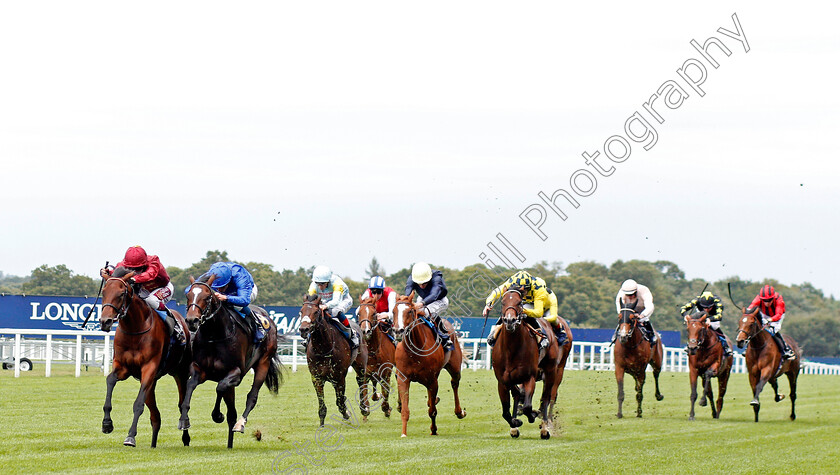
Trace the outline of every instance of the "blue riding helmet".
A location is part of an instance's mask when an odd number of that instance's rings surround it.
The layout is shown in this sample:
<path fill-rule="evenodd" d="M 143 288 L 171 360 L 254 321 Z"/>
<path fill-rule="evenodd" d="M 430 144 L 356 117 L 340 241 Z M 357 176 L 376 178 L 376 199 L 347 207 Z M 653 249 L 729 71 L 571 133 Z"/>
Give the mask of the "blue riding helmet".
<path fill-rule="evenodd" d="M 232 277 L 230 269 L 227 266 L 214 264 L 208 272 L 213 274 L 216 276 L 211 284 L 211 288 L 215 290 L 225 287 L 231 280 Z"/>
<path fill-rule="evenodd" d="M 385 281 L 383 277 L 379 276 L 373 276 L 370 280 L 369 285 L 369 289 L 384 289 L 385 285 Z"/>

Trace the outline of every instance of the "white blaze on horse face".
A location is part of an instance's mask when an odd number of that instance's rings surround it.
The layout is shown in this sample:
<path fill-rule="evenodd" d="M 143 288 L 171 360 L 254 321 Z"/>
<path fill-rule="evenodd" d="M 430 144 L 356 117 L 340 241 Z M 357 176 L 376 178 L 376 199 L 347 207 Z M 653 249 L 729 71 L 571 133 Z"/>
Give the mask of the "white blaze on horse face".
<path fill-rule="evenodd" d="M 745 316 L 742 320 L 742 322 L 746 323 L 747 322 L 747 318 Z"/>
<path fill-rule="evenodd" d="M 404 328 L 404 319 L 403 315 L 407 308 L 407 305 L 401 303 L 396 306 L 397 314 L 397 329 L 401 329 Z"/>
<path fill-rule="evenodd" d="M 305 322 L 310 323 L 311 323 L 311 320 L 309 316 L 304 316 L 303 318 L 302 316 L 301 323 Z"/>
<path fill-rule="evenodd" d="M 197 304 L 199 294 L 200 295 L 202 291 L 203 290 L 199 287 L 196 287 L 192 288 L 191 292 L 193 295 L 193 299 L 192 304 Z"/>

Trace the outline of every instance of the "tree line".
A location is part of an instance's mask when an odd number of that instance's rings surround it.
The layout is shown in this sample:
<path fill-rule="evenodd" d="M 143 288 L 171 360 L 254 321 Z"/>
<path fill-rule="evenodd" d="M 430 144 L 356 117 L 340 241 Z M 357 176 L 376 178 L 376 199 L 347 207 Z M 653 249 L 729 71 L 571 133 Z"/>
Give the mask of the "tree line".
<path fill-rule="evenodd" d="M 687 279 L 677 264 L 669 261 L 619 260 L 609 266 L 591 261 L 578 262 L 563 266 L 559 263 L 540 262 L 524 269 L 544 279 L 557 296 L 560 315 L 567 319 L 574 328 L 612 328 L 616 325 L 615 296 L 622 282 L 630 277 L 651 288 L 656 309 L 651 321 L 658 330 L 683 330 L 679 307 L 699 294 L 707 283 L 704 279 Z M 763 285 L 771 284 L 784 296 L 787 314 L 783 330 L 799 342 L 808 356 L 840 356 L 840 303 L 832 296 L 827 297 L 810 283 L 788 286 L 773 280 L 757 282 L 733 277 L 710 283 L 707 289 L 721 296 L 725 306 L 722 328 L 734 341 L 740 312 L 729 299 L 726 286 L 731 283 L 732 297 L 741 307 L 750 303 Z M 474 264 L 459 270 L 431 264 L 433 269 L 442 270 L 449 292 L 450 314 L 460 316 L 480 317 L 488 292 L 515 271 L 503 268 L 487 269 L 483 264 Z M 62 264 L 52 267 L 44 265 L 33 270 L 31 276 L 21 277 L 0 274 L 0 293 L 67 296 L 95 296 L 99 286 L 99 280 L 76 274 Z M 309 285 L 312 268 L 275 270 L 271 264 L 255 262 L 241 263 L 251 272 L 259 289 L 257 305 L 299 306 Z M 183 303 L 190 276 L 197 277 L 203 273 L 215 262 L 232 260 L 225 251 L 207 251 L 203 259 L 186 268 L 166 267 L 175 288 L 174 300 Z M 387 284 L 402 294 L 411 266 L 387 274 L 374 257 L 366 271 L 366 276 L 383 275 Z M 355 301 L 366 288 L 368 282 L 344 278 Z"/>

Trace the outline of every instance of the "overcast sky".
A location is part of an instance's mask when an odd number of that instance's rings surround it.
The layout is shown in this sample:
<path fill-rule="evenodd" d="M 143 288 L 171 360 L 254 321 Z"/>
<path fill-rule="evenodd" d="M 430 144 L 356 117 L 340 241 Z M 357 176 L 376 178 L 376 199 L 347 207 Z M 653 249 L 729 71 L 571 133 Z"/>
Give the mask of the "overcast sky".
<path fill-rule="evenodd" d="M 829 294 L 840 295 L 838 244 L 838 127 L 840 116 L 838 7 L 794 7 L 789 3 L 701 4 L 680 11 L 673 3 L 517 2 L 252 2 L 142 2 L 6 2 L 0 9 L 0 131 L 2 222 L 0 233 L 0 272 L 25 276 L 41 264 L 65 264 L 78 273 L 94 276 L 105 260 L 117 261 L 129 245 L 140 244 L 170 266 L 186 267 L 216 248 L 238 260 L 266 262 L 278 269 L 327 264 L 340 274 L 359 279 L 374 255 L 390 273 L 420 260 L 458 268 L 474 263 L 501 231 L 531 264 L 536 261 L 667 259 L 678 263 L 689 277 L 775 279 L 788 284 L 809 281 Z M 598 151 L 602 167 L 616 167 L 610 176 L 595 175 L 598 187 L 574 209 L 561 198 L 568 220 L 546 212 L 541 239 L 519 218 L 524 209 L 560 188 L 570 191 L 570 176 L 587 167 L 581 154 Z M 604 156 L 604 141 L 615 135 L 628 136 L 623 124 L 637 111 L 656 129 L 657 141 L 648 151 L 634 141 L 628 159 L 616 164 Z M 676 110 L 658 105 L 664 123 L 657 123 L 642 106 L 668 80 L 681 84 L 688 96 Z M 692 57 L 707 68 L 702 97 L 676 73 Z M 688 42 L 704 43 L 711 35 L 720 39 L 732 55 L 709 48 L 719 67 L 713 69 Z M 736 33 L 735 12 L 749 46 L 718 32 L 719 27 Z"/>

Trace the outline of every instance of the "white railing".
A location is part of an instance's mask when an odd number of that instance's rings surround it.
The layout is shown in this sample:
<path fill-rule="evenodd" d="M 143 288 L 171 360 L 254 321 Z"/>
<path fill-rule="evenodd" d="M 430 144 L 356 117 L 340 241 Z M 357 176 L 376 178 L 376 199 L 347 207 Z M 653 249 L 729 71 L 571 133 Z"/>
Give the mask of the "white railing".
<path fill-rule="evenodd" d="M 0 360 L 14 365 L 15 377 L 20 376 L 20 360 L 24 358 L 45 363 L 45 376 L 50 377 L 52 364 L 75 364 L 75 376 L 80 376 L 82 366 L 101 367 L 104 375 L 109 374 L 113 355 L 110 334 L 76 330 L 28 330 L 0 328 L 0 335 L 14 335 L 14 340 L 0 341 Z M 587 370 L 610 371 L 614 370 L 613 346 L 608 343 L 594 342 L 575 342 L 566 363 L 566 370 Z M 485 339 L 466 338 L 460 340 L 464 353 L 464 367 L 474 370 L 491 368 L 490 351 Z M 306 355 L 298 335 L 285 335 L 285 341 L 278 350 L 282 363 L 296 372 L 299 366 L 306 366 Z M 682 348 L 665 347 L 662 371 L 688 372 L 688 357 Z M 840 375 L 840 365 L 831 365 L 804 361 L 800 374 L 829 375 Z M 732 373 L 746 373 L 745 358 L 737 353 L 734 360 Z M 52 337 L 74 337 L 74 341 L 57 341 Z M 45 339 L 25 339 L 24 336 L 45 336 Z M 99 337 L 94 340 L 89 337 Z"/>

